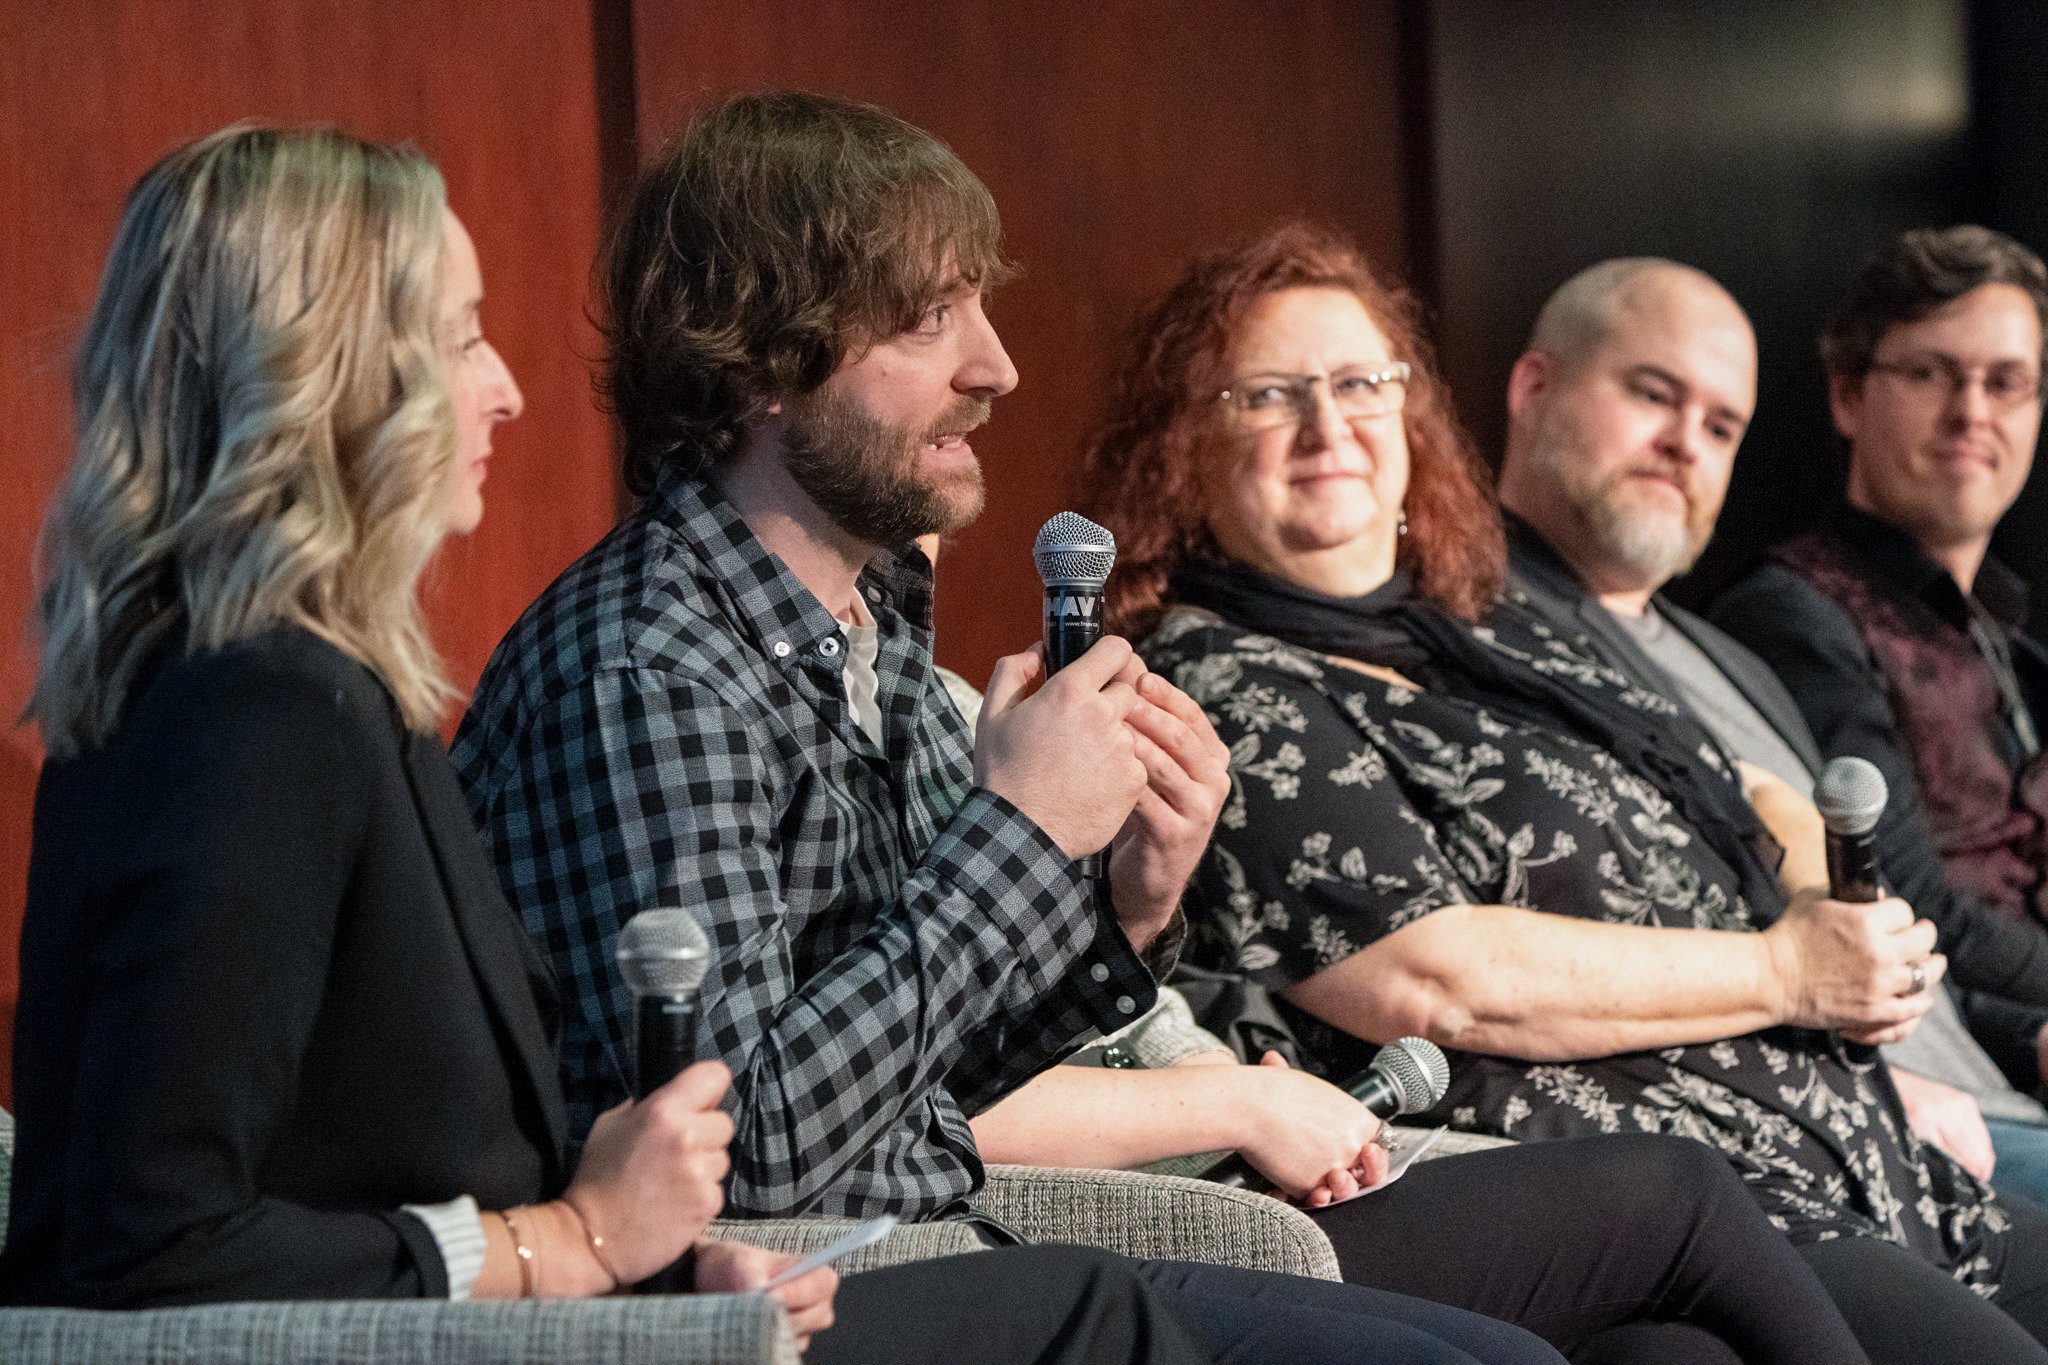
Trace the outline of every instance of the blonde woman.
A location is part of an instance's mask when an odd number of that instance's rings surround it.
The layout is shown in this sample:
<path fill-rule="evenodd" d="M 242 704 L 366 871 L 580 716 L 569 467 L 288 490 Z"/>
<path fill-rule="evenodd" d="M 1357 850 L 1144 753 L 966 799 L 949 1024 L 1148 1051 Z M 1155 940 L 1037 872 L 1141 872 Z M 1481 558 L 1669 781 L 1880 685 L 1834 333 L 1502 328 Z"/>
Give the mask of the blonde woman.
<path fill-rule="evenodd" d="M 133 191 L 86 333 L 75 379 L 79 440 L 73 466 L 48 517 L 41 670 L 30 712 L 50 753 L 38 790 L 14 1065 L 18 1130 L 1 1295 L 16 1303 L 139 1307 L 231 1299 L 600 1294 L 639 1281 L 685 1256 L 718 1211 L 732 1123 L 716 1106 L 729 1080 L 716 1062 L 690 1068 L 647 1099 L 600 1118 L 571 1172 L 552 1021 L 555 990 L 500 891 L 435 732 L 451 690 L 442 676 L 415 597 L 417 578 L 444 536 L 473 529 L 495 426 L 520 414 L 515 381 L 482 333 L 477 257 L 435 171 L 418 155 L 334 133 L 235 128 L 170 154 Z M 949 1359 L 973 1330 L 998 1334 L 1003 1360 L 1207 1360 L 1114 1258 L 1021 1249 L 877 1272 L 836 1297 L 843 1323 L 819 1341 L 813 1361 Z M 701 1291 L 761 1286 L 788 1258 L 709 1240 L 694 1248 L 694 1285 Z M 800 1339 L 834 1324 L 836 1282 L 829 1268 L 776 1289 Z M 1054 1291 L 1047 1302 L 1016 1302 L 1019 1257 Z M 904 1301 L 928 1305 L 924 1332 L 901 1320 Z"/>
<path fill-rule="evenodd" d="M 568 1180 L 552 1047 L 539 1005 L 549 989 L 484 867 L 433 728 L 450 695 L 414 596 L 416 579 L 444 535 L 475 528 L 493 426 L 519 414 L 520 391 L 478 327 L 481 285 L 474 251 L 426 160 L 336 134 L 233 129 L 171 154 L 133 192 L 85 336 L 76 376 L 78 452 L 46 526 L 41 671 L 30 709 L 51 755 L 39 785 L 17 1034 L 18 1154 L 2 1283 L 15 1301 L 120 1307 L 237 1298 L 593 1294 L 679 1258 L 717 1208 L 728 1123 L 714 1108 L 725 1078 L 706 1066 L 608 1121 L 577 1181 Z"/>

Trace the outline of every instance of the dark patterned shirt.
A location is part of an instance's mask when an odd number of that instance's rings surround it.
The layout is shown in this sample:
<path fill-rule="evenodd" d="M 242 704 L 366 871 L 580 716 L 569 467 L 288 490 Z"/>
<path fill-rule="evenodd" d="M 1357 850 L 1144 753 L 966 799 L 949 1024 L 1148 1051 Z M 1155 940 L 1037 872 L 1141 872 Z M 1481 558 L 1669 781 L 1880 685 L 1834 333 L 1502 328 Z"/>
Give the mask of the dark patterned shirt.
<path fill-rule="evenodd" d="M 1714 621 L 1766 659 L 1791 689 L 1817 738 L 1830 753 L 1858 753 L 1878 765 L 1893 793 L 1922 806 L 1949 880 L 2015 918 L 2048 925 L 2048 757 L 2038 755 L 2039 727 L 2048 720 L 2048 655 L 2018 629 L 2026 614 L 2025 590 L 2015 575 L 1988 557 L 1978 571 L 1972 596 L 1899 529 L 1852 507 L 1836 507 L 1818 529 L 1774 549 L 1771 560 L 1731 587 L 1714 603 Z"/>
<path fill-rule="evenodd" d="M 1665 796 L 1605 754 L 1556 731 L 1503 721 L 1463 699 L 1386 682 L 1182 607 L 1143 648 L 1147 659 L 1202 704 L 1232 752 L 1233 791 L 1190 898 L 1189 959 L 1208 967 L 1240 970 L 1277 991 L 1334 965 L 1389 934 L 1450 904 L 1501 904 L 1622 924 L 1745 932 L 1755 928 L 1734 872 L 1683 821 Z M 1437 1117 L 1463 1128 L 1531 1140 L 1627 1131 L 1671 1132 L 1711 1144 L 1727 1156 L 1775 1224 L 1801 1243 L 1854 1234 L 1898 1241 L 1987 1293 L 1996 1284 L 2007 1220 L 1982 1185 L 1913 1136 L 1875 1050 L 1849 1047 L 1831 1033 L 1782 1027 L 1733 1038 L 1565 1063 L 1534 1063 L 1498 1055 L 1454 1054 L 1451 1087 Z M 1511 656 L 1653 714 L 1672 705 L 1575 652 L 1531 615 L 1503 612 L 1481 637 Z M 1313 1067 L 1336 1077 L 1361 1069 L 1373 1048 L 1286 1005 Z"/>
<path fill-rule="evenodd" d="M 698 1000 L 697 1056 L 723 1058 L 736 1076 L 727 1104 L 737 1121 L 727 1207 L 736 1216 L 934 1214 L 954 1208 L 979 1185 L 982 1169 L 964 1116 L 1028 1079 L 1078 1041 L 1128 1022 L 1154 1001 L 1154 981 L 1069 858 L 1020 810 L 972 782 L 967 730 L 931 666 L 931 574 L 921 553 L 880 557 L 859 581 L 879 628 L 880 745 L 860 730 L 845 697 L 845 631 L 708 484 L 669 477 L 643 507 L 569 569 L 528 609 L 492 657 L 454 751 L 507 892 L 552 960 L 567 1003 L 563 1063 L 576 1133 L 625 1094 L 633 1005 L 613 963 L 619 926 L 643 909 L 687 908 L 708 930 L 715 958 Z"/>

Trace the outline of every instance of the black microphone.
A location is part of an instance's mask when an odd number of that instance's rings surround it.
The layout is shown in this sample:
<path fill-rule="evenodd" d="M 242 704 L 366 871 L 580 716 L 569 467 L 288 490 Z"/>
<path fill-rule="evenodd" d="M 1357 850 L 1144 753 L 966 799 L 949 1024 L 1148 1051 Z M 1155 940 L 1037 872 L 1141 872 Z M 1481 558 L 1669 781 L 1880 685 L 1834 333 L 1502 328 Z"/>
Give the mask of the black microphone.
<path fill-rule="evenodd" d="M 1071 511 L 1062 511 L 1046 522 L 1033 541 L 1033 560 L 1044 587 L 1043 640 L 1047 672 L 1054 673 L 1081 656 L 1101 638 L 1103 627 L 1103 590 L 1115 561 L 1116 547 L 1112 532 Z M 1082 874 L 1095 877 L 1103 875 L 1103 856 L 1097 852 L 1080 860 Z"/>
<path fill-rule="evenodd" d="M 633 1096 L 641 1099 L 676 1075 L 692 1061 L 696 993 L 709 966 L 710 944 L 691 913 L 677 908 L 643 912 L 627 922 L 619 936 L 615 957 L 622 980 L 635 997 Z"/>
<path fill-rule="evenodd" d="M 1412 1036 L 1399 1039 L 1381 1049 L 1367 1069 L 1340 1087 L 1382 1121 L 1433 1107 L 1447 1092 L 1450 1080 L 1448 1060 L 1438 1046 L 1426 1039 Z M 1204 1178 L 1237 1188 L 1269 1189 L 1272 1184 L 1240 1154 L 1232 1154 L 1204 1173 Z"/>
<path fill-rule="evenodd" d="M 1826 828 L 1826 857 L 1832 899 L 1855 904 L 1881 900 L 1884 891 L 1876 848 L 1875 830 L 1888 800 L 1888 788 L 1880 771 L 1864 758 L 1843 755 L 1828 762 L 1815 788 L 1815 802 Z"/>

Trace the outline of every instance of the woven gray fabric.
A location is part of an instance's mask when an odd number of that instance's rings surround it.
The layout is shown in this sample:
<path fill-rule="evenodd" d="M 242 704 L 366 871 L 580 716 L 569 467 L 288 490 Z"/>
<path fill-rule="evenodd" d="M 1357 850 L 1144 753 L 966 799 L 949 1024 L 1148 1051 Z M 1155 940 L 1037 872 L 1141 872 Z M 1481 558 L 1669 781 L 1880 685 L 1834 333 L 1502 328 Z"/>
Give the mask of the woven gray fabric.
<path fill-rule="evenodd" d="M 1306 1215 L 1278 1200 L 1198 1180 L 1121 1171 L 993 1165 L 974 1205 L 1038 1241 L 1091 1245 L 1141 1259 L 1184 1260 L 1338 1280 L 1340 1276 L 1330 1241 Z"/>
<path fill-rule="evenodd" d="M 718 1365 L 800 1365 L 794 1342 L 780 1307 L 757 1294 L 564 1301 L 450 1303 L 418 1300 L 288 1304 L 235 1304 L 141 1312 L 93 1312 L 65 1309 L 0 1310 L 0 1358 L 18 1365 L 55 1365 L 116 1360 L 154 1365 L 326 1362 L 368 1365 L 445 1365 L 481 1361 L 528 1365 L 573 1365 L 600 1360 L 619 1365 L 644 1365 L 680 1361 Z"/>
<path fill-rule="evenodd" d="M 1091 1044 L 1090 1050 L 1116 1043 L 1131 1054 L 1134 1065 L 1144 1069 L 1157 1069 L 1174 1065 L 1189 1056 L 1211 1051 L 1230 1052 L 1228 1044 L 1197 1024 L 1186 999 L 1175 989 L 1161 985 L 1155 1007 L 1130 1025 Z"/>
<path fill-rule="evenodd" d="M 988 1248 L 971 1226 L 963 1223 L 942 1221 L 901 1225 L 879 1243 L 844 1256 L 834 1264 L 842 1276 L 895 1265 L 981 1251 Z M 784 1254 L 802 1255 L 823 1248 L 862 1220 L 828 1218 L 758 1220 L 717 1220 L 705 1234 L 714 1239 L 742 1242 Z"/>

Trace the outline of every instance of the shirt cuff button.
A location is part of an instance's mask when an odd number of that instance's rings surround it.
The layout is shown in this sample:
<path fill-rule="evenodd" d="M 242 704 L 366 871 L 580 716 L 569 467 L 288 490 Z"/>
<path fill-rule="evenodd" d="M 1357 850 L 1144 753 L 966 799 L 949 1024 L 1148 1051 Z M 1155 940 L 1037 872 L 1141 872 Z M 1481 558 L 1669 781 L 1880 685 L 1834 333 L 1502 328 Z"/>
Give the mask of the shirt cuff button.
<path fill-rule="evenodd" d="M 1107 982 L 1110 974 L 1109 968 L 1105 964 L 1097 963 L 1090 967 L 1090 978 L 1097 983 Z"/>
<path fill-rule="evenodd" d="M 1129 1014 L 1135 1012 L 1136 1002 L 1132 997 L 1126 995 L 1118 998 L 1116 1005 L 1119 1012 Z"/>

